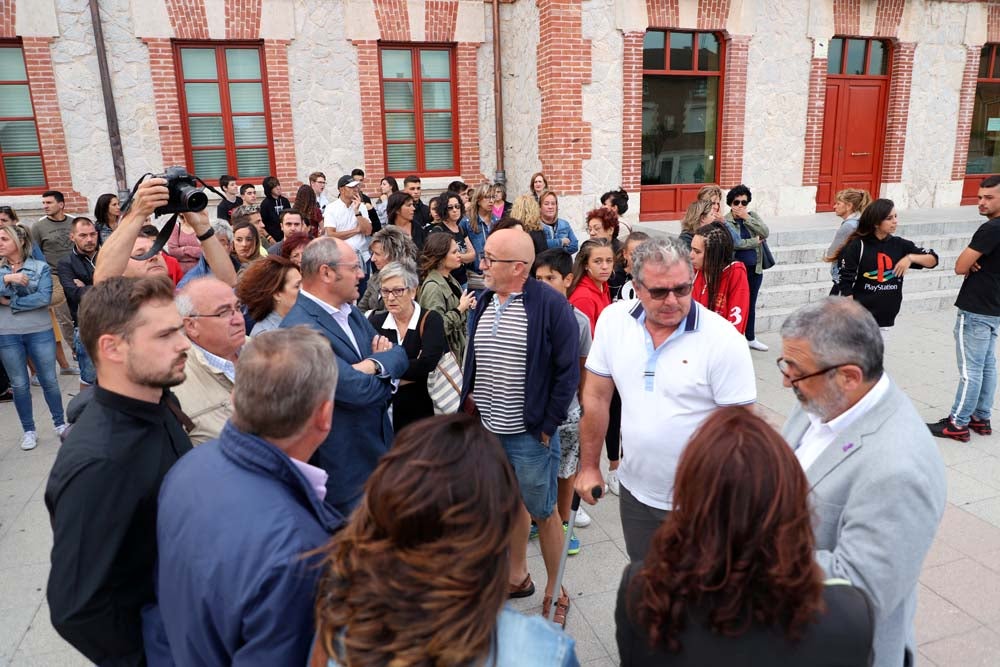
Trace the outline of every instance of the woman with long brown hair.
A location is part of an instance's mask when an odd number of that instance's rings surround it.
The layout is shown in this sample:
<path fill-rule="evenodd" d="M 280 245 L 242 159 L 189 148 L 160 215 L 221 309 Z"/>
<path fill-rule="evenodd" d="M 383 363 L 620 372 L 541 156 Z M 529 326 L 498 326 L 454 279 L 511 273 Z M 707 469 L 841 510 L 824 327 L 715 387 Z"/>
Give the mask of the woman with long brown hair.
<path fill-rule="evenodd" d="M 468 415 L 452 415 L 425 420 L 403 429 L 366 483 L 364 500 L 326 549 L 325 572 L 320 582 L 316 603 L 317 638 L 311 663 L 314 667 L 385 667 L 490 665 L 494 667 L 577 666 L 573 640 L 540 617 L 525 617 L 504 606 L 508 596 L 509 544 L 520 500 L 515 475 L 498 440 Z"/>
<path fill-rule="evenodd" d="M 308 229 L 308 232 L 311 238 L 315 238 L 319 235 L 319 231 L 324 222 L 323 213 L 319 205 L 317 197 L 311 185 L 305 184 L 298 188 L 292 208 L 300 213 Z"/>
<path fill-rule="evenodd" d="M 301 275 L 297 266 L 290 260 L 278 255 L 270 255 L 252 263 L 241 275 L 235 291 L 238 298 L 246 307 L 246 312 L 255 323 L 249 334 L 251 338 L 279 327 L 281 321 L 295 303 L 301 284 Z"/>
<path fill-rule="evenodd" d="M 871 664 L 874 621 L 874 607 L 862 591 L 840 580 L 825 581 L 817 561 L 808 499 L 809 485 L 798 459 L 782 438 L 767 422 L 743 407 L 729 407 L 714 412 L 688 442 L 678 466 L 673 495 L 673 509 L 654 536 L 644 561 L 631 563 L 626 569 L 619 590 L 616 614 L 617 637 L 622 667 L 687 665 L 848 667 Z"/>
<path fill-rule="evenodd" d="M 458 245 L 450 235 L 438 233 L 429 235 L 419 258 L 419 270 L 420 288 L 418 292 L 418 301 L 421 307 L 427 310 L 438 312 L 443 318 L 446 337 L 451 351 L 459 363 L 463 362 L 467 341 L 467 324 L 470 309 L 475 309 L 476 299 L 471 291 L 462 289 L 461 285 L 452 277 L 452 271 L 462 264 Z"/>

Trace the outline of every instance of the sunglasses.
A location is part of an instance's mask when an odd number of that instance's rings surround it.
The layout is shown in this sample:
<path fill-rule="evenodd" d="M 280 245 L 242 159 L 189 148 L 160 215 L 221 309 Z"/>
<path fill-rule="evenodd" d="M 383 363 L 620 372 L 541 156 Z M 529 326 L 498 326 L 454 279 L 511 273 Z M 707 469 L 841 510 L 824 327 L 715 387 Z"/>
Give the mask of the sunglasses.
<path fill-rule="evenodd" d="M 741 200 L 734 200 L 732 204 L 734 206 L 745 206 L 749 204 L 749 200 L 745 200 L 739 199 Z"/>
<path fill-rule="evenodd" d="M 461 210 L 461 206 L 456 204 L 452 204 L 454 205 L 448 205 L 447 208 L 449 210 Z"/>
<path fill-rule="evenodd" d="M 671 294 L 678 298 L 682 298 L 688 296 L 691 292 L 693 287 L 693 283 L 688 283 L 673 287 L 650 288 L 640 283 L 645 289 L 653 300 L 660 301 L 665 299 Z"/>

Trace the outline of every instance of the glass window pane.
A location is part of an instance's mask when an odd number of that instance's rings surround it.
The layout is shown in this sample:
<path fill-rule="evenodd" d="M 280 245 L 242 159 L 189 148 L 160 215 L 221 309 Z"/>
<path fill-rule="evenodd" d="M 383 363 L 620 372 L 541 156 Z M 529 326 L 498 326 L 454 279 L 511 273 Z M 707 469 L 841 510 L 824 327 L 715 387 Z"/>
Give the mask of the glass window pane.
<path fill-rule="evenodd" d="M 982 47 L 981 52 L 978 76 L 980 78 L 989 78 L 990 59 L 993 49 L 994 48 L 988 45 Z"/>
<path fill-rule="evenodd" d="M 219 90 L 218 84 L 210 83 L 197 83 L 195 84 L 185 84 L 185 94 L 188 113 L 221 113 L 221 108 Z"/>
<path fill-rule="evenodd" d="M 669 41 L 670 49 L 670 57 L 668 65 L 669 69 L 674 70 L 689 70 L 693 69 L 692 47 L 693 47 L 693 35 L 690 33 L 671 32 Z"/>
<path fill-rule="evenodd" d="M 182 69 L 182 74 L 184 79 L 217 79 L 216 55 L 214 49 L 181 49 Z"/>
<path fill-rule="evenodd" d="M 844 74 L 855 75 L 864 75 L 864 64 L 866 40 L 862 39 L 849 39 L 847 42 L 847 60 Z"/>
<path fill-rule="evenodd" d="M 452 113 L 428 113 L 424 115 L 424 135 L 425 139 L 452 139 Z"/>
<path fill-rule="evenodd" d="M 0 121 L 0 152 L 8 153 L 23 152 L 38 152 L 39 148 L 35 123 L 31 121 Z"/>
<path fill-rule="evenodd" d="M 413 95 L 413 84 L 400 82 L 385 82 L 384 85 L 383 101 L 385 109 L 392 109 L 411 110 L 414 108 Z"/>
<path fill-rule="evenodd" d="M 643 78 L 642 160 L 641 181 L 643 185 L 704 183 L 715 181 L 716 148 L 717 144 L 718 77 L 679 77 L 647 76 Z"/>
<path fill-rule="evenodd" d="M 235 113 L 255 112 L 259 113 L 263 113 L 264 109 L 262 89 L 262 83 L 235 83 L 229 85 L 231 110 Z"/>
<path fill-rule="evenodd" d="M 238 176 L 242 178 L 253 177 L 264 177 L 271 174 L 269 153 L 267 148 L 257 148 L 253 149 L 237 149 L 236 152 Z"/>
<path fill-rule="evenodd" d="M 4 167 L 6 172 L 7 188 L 13 188 L 36 187 L 45 185 L 44 173 L 40 156 L 15 156 L 4 158 Z"/>
<path fill-rule="evenodd" d="M 0 48 L 0 80 L 13 81 L 27 80 L 27 76 L 22 52 L 20 48 Z"/>
<path fill-rule="evenodd" d="M 265 120 L 264 116 L 238 116 L 233 118 L 233 125 L 235 141 L 235 146 L 256 145 L 264 145 L 268 144 Z"/>
<path fill-rule="evenodd" d="M 193 150 L 194 171 L 199 177 L 206 180 L 213 179 L 217 179 L 228 172 L 228 168 L 226 154 L 226 150 Z"/>
<path fill-rule="evenodd" d="M 189 119 L 189 128 L 191 143 L 192 147 L 213 146 L 220 146 L 225 145 L 225 141 L 222 121 L 222 117 L 194 117 Z"/>
<path fill-rule="evenodd" d="M 976 89 L 967 163 L 966 174 L 987 174 L 1000 173 L 1000 151 L 997 146 L 1000 142 L 1000 131 L 988 131 L 990 119 L 1000 119 L 1000 83 L 979 83 Z"/>
<path fill-rule="evenodd" d="M 430 83 L 422 83 L 422 109 L 451 109 L 451 84 L 448 82 L 432 82 Z"/>
<path fill-rule="evenodd" d="M 665 69 L 665 55 L 664 51 L 665 39 L 665 33 L 658 31 L 647 31 L 644 38 L 643 51 L 643 68 L 659 70 Z"/>
<path fill-rule="evenodd" d="M 840 38 L 835 38 L 830 41 L 828 52 L 828 74 L 836 75 L 841 73 L 841 67 L 843 51 L 843 40 Z"/>
<path fill-rule="evenodd" d="M 883 42 L 879 41 L 871 41 L 868 72 L 869 75 L 886 75 L 885 46 Z"/>
<path fill-rule="evenodd" d="M 712 33 L 703 33 L 698 36 L 699 47 L 698 56 L 698 69 L 705 71 L 719 71 L 720 67 L 719 56 L 719 41 L 717 36 Z"/>
<path fill-rule="evenodd" d="M 388 169 L 390 172 L 413 171 L 417 169 L 416 160 L 416 152 L 414 144 L 387 144 Z"/>
<path fill-rule="evenodd" d="M 382 64 L 382 76 L 386 79 L 396 78 L 405 79 L 412 79 L 412 58 L 410 50 L 384 50 L 381 52 Z"/>
<path fill-rule="evenodd" d="M 424 151 L 425 165 L 426 170 L 430 171 L 447 170 L 452 169 L 454 164 L 453 143 L 432 143 L 425 145 Z"/>
<path fill-rule="evenodd" d="M 414 140 L 416 137 L 415 133 L 414 114 L 410 113 L 391 113 L 385 115 L 386 129 L 386 140 Z"/>
<path fill-rule="evenodd" d="M 450 78 L 450 52 L 441 50 L 422 50 L 420 53 L 420 63 L 421 77 L 428 78 Z"/>
<path fill-rule="evenodd" d="M 0 117 L 33 117 L 29 88 L 27 85 L 15 85 L 0 86 Z"/>
<path fill-rule="evenodd" d="M 259 51 L 255 49 L 226 49 L 227 74 L 230 79 L 261 79 L 260 63 L 259 58 Z"/>

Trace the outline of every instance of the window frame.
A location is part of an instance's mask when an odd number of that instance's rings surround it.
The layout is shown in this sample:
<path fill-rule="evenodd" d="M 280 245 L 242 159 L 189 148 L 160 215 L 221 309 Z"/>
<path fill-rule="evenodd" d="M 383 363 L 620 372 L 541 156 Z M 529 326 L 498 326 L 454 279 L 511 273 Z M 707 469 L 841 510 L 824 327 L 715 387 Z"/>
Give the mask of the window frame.
<path fill-rule="evenodd" d="M 892 71 L 892 60 L 894 51 L 892 42 L 886 38 L 838 34 L 831 38 L 828 49 L 836 39 L 842 41 L 839 71 L 833 74 L 829 70 L 829 58 L 826 76 L 830 78 L 846 78 L 891 79 Z M 861 74 L 853 74 L 845 73 L 848 55 L 847 43 L 851 40 L 862 40 L 866 42 L 863 69 L 865 73 Z M 871 46 L 875 41 L 883 45 L 883 66 L 885 70 L 885 74 L 868 74 L 871 62 Z"/>
<path fill-rule="evenodd" d="M 981 65 L 984 50 L 990 49 L 989 62 L 985 77 L 980 76 L 980 69 L 977 65 L 975 86 L 969 118 L 969 128 L 968 139 L 965 151 L 965 166 L 963 180 L 963 193 L 960 201 L 961 205 L 974 204 L 977 200 L 976 196 L 979 182 L 987 177 L 997 175 L 997 171 L 978 173 L 970 172 L 969 167 L 971 160 L 970 152 L 973 145 L 973 136 L 976 129 L 974 123 L 976 108 L 976 101 L 979 96 L 979 85 L 984 84 L 1000 85 L 1000 60 L 996 57 L 1000 51 L 1000 42 L 986 42 L 981 46 L 979 61 Z M 984 130 L 984 134 L 989 132 Z"/>
<path fill-rule="evenodd" d="M 723 112 L 725 104 L 725 94 L 727 41 L 719 30 L 706 30 L 655 28 L 650 27 L 643 33 L 643 42 L 649 33 L 655 32 L 664 33 L 664 69 L 649 69 L 645 67 L 644 55 L 641 51 L 639 57 L 643 59 L 640 77 L 643 82 L 647 76 L 664 78 L 671 77 L 697 78 L 704 77 L 713 77 L 717 79 L 716 139 L 715 158 L 711 161 L 713 170 L 712 179 L 699 183 L 641 184 L 642 167 L 640 165 L 640 188 L 654 188 L 659 189 L 700 188 L 706 185 L 718 184 L 721 166 L 719 156 L 723 155 L 724 143 Z M 670 69 L 670 36 L 679 33 L 692 35 L 692 69 Z M 719 67 L 715 70 L 703 70 L 698 68 L 698 41 L 701 34 L 713 35 L 719 43 Z"/>
<path fill-rule="evenodd" d="M 45 153 L 40 134 L 36 106 L 22 41 L 18 39 L 0 39 L 0 48 L 16 48 L 20 51 L 25 67 L 25 80 L 0 80 L 0 85 L 27 85 L 32 114 L 31 118 L 19 116 L 0 117 L 0 122 L 21 121 L 29 120 L 34 123 L 38 152 L 25 152 L 21 151 L 5 153 L 0 146 L 0 193 L 7 195 L 29 195 L 40 194 L 49 189 L 49 181 L 46 168 Z M 6 167 L 4 163 L 4 157 L 32 157 L 37 155 L 41 161 L 43 185 L 23 187 L 8 187 Z"/>
<path fill-rule="evenodd" d="M 269 166 L 268 175 L 275 175 L 276 163 L 274 147 L 274 137 L 269 99 L 268 75 L 263 40 L 172 40 L 175 76 L 185 156 L 188 172 L 200 177 L 194 169 L 194 164 L 189 119 L 193 117 L 221 117 L 225 145 L 221 147 L 226 153 L 227 170 L 223 173 L 235 176 L 237 180 L 264 179 L 263 175 L 243 176 L 238 173 L 237 148 L 257 149 L 266 148 L 268 152 Z M 236 146 L 233 118 L 243 116 L 261 116 L 259 112 L 232 112 L 229 84 L 233 82 L 240 83 L 256 82 L 256 79 L 229 79 L 225 51 L 233 49 L 253 49 L 258 52 L 260 66 L 263 114 L 267 139 L 266 145 L 256 145 Z M 216 58 L 216 79 L 184 79 L 182 49 L 214 49 Z M 219 87 L 220 113 L 190 113 L 187 109 L 185 83 L 213 83 Z M 198 150 L 219 150 L 220 147 L 207 147 L 198 146 Z M 214 176 L 204 179 L 209 183 L 218 178 Z"/>
<path fill-rule="evenodd" d="M 459 139 L 457 71 L 457 49 L 455 43 L 427 42 L 387 42 L 379 41 L 377 57 L 378 63 L 378 90 L 381 109 L 381 137 L 384 160 L 384 174 L 398 178 L 413 174 L 422 177 L 449 177 L 460 175 L 460 152 Z M 424 78 L 420 76 L 418 53 L 423 50 L 446 51 L 449 55 L 451 108 L 447 110 L 451 115 L 452 168 L 447 170 L 427 170 L 424 149 L 427 143 L 449 143 L 444 140 L 424 140 L 424 114 L 429 113 L 442 113 L 445 109 L 422 109 L 422 82 L 444 82 L 439 78 Z M 387 111 L 385 107 L 384 84 L 388 80 L 384 78 L 382 53 L 386 50 L 410 50 L 412 79 L 387 79 L 391 82 L 410 81 L 413 85 L 414 140 L 387 140 L 387 116 L 393 112 L 407 113 L 403 110 Z M 416 166 L 413 170 L 391 171 L 389 167 L 389 145 L 406 145 L 411 143 L 415 146 Z"/>

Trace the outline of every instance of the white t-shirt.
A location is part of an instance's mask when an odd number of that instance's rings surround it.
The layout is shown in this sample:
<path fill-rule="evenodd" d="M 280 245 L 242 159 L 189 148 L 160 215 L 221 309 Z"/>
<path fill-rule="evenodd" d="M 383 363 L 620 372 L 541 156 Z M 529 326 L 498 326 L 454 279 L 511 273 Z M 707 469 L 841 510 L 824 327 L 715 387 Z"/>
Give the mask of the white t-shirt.
<path fill-rule="evenodd" d="M 756 399 L 755 373 L 746 340 L 727 320 L 692 301 L 690 312 L 674 333 L 654 351 L 651 337 L 644 326 L 645 316 L 641 301 L 619 301 L 607 307 L 599 317 L 586 369 L 598 375 L 613 378 L 622 400 L 622 461 L 617 473 L 620 481 L 641 503 L 660 509 L 671 510 L 675 471 L 681 454 L 691 436 L 707 416 L 718 407 L 753 403 Z"/>
<path fill-rule="evenodd" d="M 360 226 L 355 212 L 338 197 L 327 206 L 324 215 L 324 228 L 334 228 L 337 232 L 349 231 Z M 360 233 L 346 239 L 346 243 L 367 260 L 370 256 L 368 252 L 368 237 Z M 362 204 L 360 204 L 358 211 L 365 215 Z"/>

